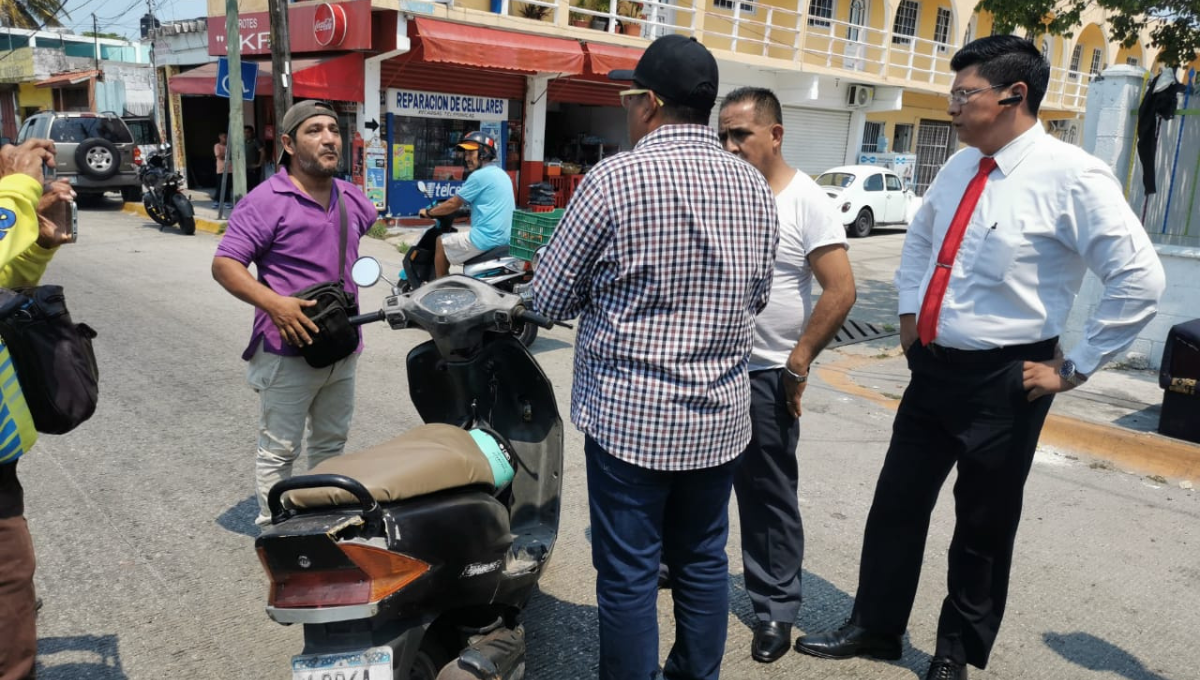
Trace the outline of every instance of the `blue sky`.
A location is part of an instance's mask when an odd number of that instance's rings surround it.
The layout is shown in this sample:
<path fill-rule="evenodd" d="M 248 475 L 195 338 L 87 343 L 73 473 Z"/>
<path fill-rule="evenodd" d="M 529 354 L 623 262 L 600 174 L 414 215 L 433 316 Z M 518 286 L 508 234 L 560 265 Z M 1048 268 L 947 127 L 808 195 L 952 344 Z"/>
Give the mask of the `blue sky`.
<path fill-rule="evenodd" d="M 63 24 L 78 33 L 92 30 L 92 13 L 95 13 L 100 32 L 110 32 L 120 34 L 132 39 L 140 38 L 139 21 L 149 8 L 146 0 L 66 0 L 64 7 L 71 17 L 62 19 Z M 153 0 L 156 15 L 160 21 L 164 22 L 202 17 L 206 14 L 207 3 L 203 0 Z"/>

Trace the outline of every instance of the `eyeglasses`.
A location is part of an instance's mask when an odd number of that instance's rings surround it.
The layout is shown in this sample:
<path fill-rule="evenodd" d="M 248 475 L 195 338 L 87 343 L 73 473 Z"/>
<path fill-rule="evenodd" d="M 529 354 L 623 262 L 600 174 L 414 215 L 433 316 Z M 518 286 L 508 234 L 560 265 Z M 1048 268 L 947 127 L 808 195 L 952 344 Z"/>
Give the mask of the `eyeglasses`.
<path fill-rule="evenodd" d="M 948 102 L 952 104 L 964 105 L 968 103 L 973 95 L 985 91 L 1009 87 L 1012 83 L 1006 83 L 983 87 L 971 90 L 959 90 L 950 92 L 946 97 Z"/>
<path fill-rule="evenodd" d="M 636 88 L 618 92 L 622 106 L 622 107 L 628 109 L 627 98 L 652 93 L 652 90 Z M 665 105 L 662 99 L 656 96 L 654 98 L 660 107 Z"/>

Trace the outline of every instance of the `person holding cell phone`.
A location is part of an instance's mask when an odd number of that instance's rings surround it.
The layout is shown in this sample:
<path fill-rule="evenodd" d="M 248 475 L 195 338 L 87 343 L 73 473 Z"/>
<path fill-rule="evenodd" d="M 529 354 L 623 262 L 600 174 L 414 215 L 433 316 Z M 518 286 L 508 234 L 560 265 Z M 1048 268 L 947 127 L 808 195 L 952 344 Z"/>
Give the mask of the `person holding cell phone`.
<path fill-rule="evenodd" d="M 32 677 L 36 651 L 36 601 L 33 579 L 35 561 L 32 542 L 24 516 L 23 491 L 16 472 L 18 460 L 37 441 L 37 433 L 19 385 L 12 377 L 12 366 L 8 348 L 0 341 L 0 381 L 7 385 L 0 393 L 0 428 L 9 433 L 0 449 L 0 632 L 0 680 L 17 680 Z M 72 241 L 70 221 L 55 220 L 49 215 L 67 204 L 68 219 L 75 194 L 67 181 L 45 182 L 44 168 L 54 169 L 54 144 L 49 140 L 32 138 L 19 146 L 7 145 L 0 147 L 0 287 L 35 286 L 59 245 Z"/>

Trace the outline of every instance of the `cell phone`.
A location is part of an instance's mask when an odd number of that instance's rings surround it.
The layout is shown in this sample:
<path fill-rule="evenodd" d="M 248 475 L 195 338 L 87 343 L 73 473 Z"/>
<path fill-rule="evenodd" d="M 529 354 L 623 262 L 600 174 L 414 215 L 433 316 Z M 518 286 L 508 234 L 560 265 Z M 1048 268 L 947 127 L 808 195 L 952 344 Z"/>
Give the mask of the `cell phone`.
<path fill-rule="evenodd" d="M 71 201 L 70 204 L 71 228 L 71 242 L 74 243 L 78 241 L 78 216 L 77 205 L 75 201 Z"/>
<path fill-rule="evenodd" d="M 49 184 L 56 180 L 56 168 L 51 166 L 45 161 L 43 163 L 43 170 L 44 184 Z"/>

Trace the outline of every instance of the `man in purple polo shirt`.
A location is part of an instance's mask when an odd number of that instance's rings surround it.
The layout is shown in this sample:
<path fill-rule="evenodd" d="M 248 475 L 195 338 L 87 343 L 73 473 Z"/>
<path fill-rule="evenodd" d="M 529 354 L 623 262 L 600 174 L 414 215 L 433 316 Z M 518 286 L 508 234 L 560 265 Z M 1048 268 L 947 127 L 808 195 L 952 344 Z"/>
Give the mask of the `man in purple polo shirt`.
<path fill-rule="evenodd" d="M 303 101 L 288 109 L 281 127 L 283 148 L 277 173 L 250 192 L 234 209 L 211 266 L 214 277 L 227 291 L 256 308 L 252 336 L 242 358 L 248 361 L 247 380 L 261 398 L 256 468 L 256 488 L 260 511 L 255 523 L 264 526 L 271 522 L 266 499 L 271 486 L 291 476 L 307 423 L 310 429 L 307 446 L 310 467 L 343 451 L 353 411 L 355 373 L 358 351 L 327 368 L 313 369 L 299 354 L 298 347 L 308 344 L 317 328 L 305 315 L 302 308 L 316 304 L 290 296 L 314 284 L 344 278 L 347 291 L 357 293 L 347 266 L 357 258 L 359 241 L 377 219 L 377 210 L 354 185 L 334 178 L 340 169 L 342 142 L 335 111 L 325 102 Z M 339 199 L 345 203 L 347 219 L 346 261 L 337 263 L 340 237 Z M 250 262 L 256 266 L 257 279 L 248 272 Z"/>

